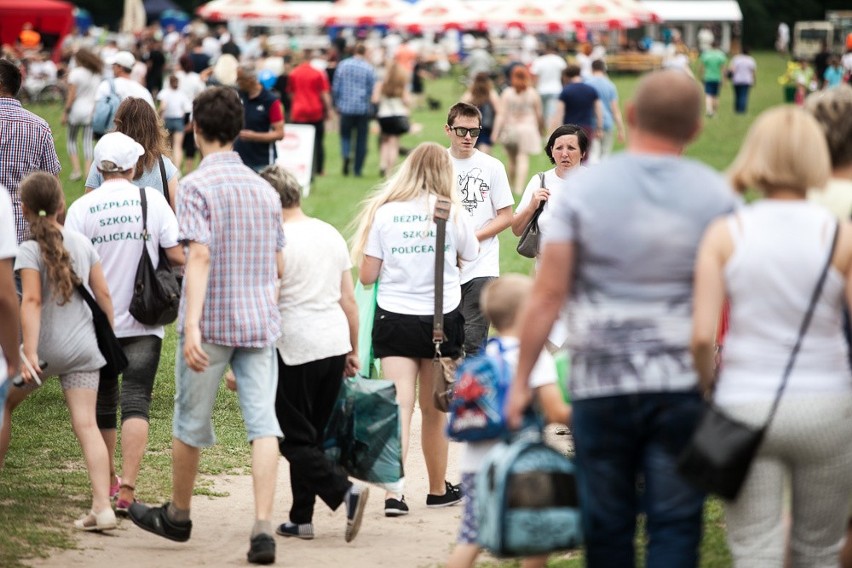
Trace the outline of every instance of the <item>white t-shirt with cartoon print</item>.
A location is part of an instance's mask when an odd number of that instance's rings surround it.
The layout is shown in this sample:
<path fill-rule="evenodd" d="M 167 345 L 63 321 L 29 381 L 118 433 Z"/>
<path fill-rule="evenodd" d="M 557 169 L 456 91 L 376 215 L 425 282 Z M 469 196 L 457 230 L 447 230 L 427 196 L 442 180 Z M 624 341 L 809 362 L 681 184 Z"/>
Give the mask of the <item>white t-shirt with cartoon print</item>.
<path fill-rule="evenodd" d="M 431 217 L 436 198 L 431 195 L 426 199 L 422 197 L 411 201 L 385 203 L 378 209 L 369 233 L 364 254 L 382 260 L 377 297 L 377 303 L 382 309 L 399 314 L 416 315 L 432 314 L 434 310 L 434 266 L 435 260 L 436 226 Z M 453 206 L 446 227 L 444 266 L 444 312 L 448 313 L 458 307 L 461 300 L 460 273 L 457 263 L 457 256 L 464 263 L 477 258 L 478 243 L 470 221 L 465 214 Z"/>
<path fill-rule="evenodd" d="M 476 442 L 463 442 L 459 468 L 461 473 L 476 473 L 484 461 L 486 455 L 500 440 L 496 439 Z M 556 364 L 552 356 L 547 350 L 543 349 L 530 374 L 529 381 L 529 388 L 536 389 L 548 384 L 553 384 L 557 382 Z M 506 336 L 500 338 L 504 349 L 504 357 L 512 372 L 514 381 L 514 374 L 517 368 L 519 356 L 519 338 Z M 486 346 L 486 353 L 491 356 L 497 356 L 500 348 L 492 342 Z"/>
<path fill-rule="evenodd" d="M 513 206 L 514 202 L 508 178 L 503 164 L 497 159 L 475 149 L 473 155 L 466 159 L 458 159 L 449 154 L 453 165 L 455 180 L 463 207 L 470 217 L 476 232 L 496 217 L 499 209 Z M 480 277 L 499 277 L 499 241 L 496 235 L 480 242 L 479 256 L 473 261 L 462 265 L 461 284 Z"/>

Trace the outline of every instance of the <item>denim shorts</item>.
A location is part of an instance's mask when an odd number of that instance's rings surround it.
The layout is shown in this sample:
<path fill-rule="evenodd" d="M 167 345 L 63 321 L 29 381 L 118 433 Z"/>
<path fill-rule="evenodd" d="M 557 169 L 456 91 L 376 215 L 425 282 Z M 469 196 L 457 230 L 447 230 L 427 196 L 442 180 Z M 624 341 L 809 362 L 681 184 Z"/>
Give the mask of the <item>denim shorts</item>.
<path fill-rule="evenodd" d="M 179 132 L 183 132 L 185 124 L 184 122 L 184 118 L 166 118 L 164 122 L 165 122 L 165 126 L 168 132 L 172 133 Z"/>
<path fill-rule="evenodd" d="M 711 96 L 718 96 L 719 92 L 720 82 L 718 81 L 705 81 L 704 85 L 705 89 L 705 94 Z"/>
<path fill-rule="evenodd" d="M 236 377 L 238 397 L 249 440 L 270 437 L 283 438 L 275 410 L 275 403 L 278 375 L 275 345 L 257 348 L 231 347 L 202 342 L 202 348 L 209 356 L 209 365 L 203 372 L 195 372 L 189 368 L 183 357 L 183 336 L 177 348 L 175 368 L 176 386 L 173 428 L 173 436 L 191 447 L 209 447 L 216 443 L 212 420 L 213 407 L 226 366 L 230 364 Z"/>

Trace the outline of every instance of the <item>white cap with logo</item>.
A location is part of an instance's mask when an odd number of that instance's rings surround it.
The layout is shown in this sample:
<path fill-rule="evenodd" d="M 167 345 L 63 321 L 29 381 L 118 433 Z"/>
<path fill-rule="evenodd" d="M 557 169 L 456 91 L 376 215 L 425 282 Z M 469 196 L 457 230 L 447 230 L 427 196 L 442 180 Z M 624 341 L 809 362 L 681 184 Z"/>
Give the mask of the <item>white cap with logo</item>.
<path fill-rule="evenodd" d="M 122 172 L 135 168 L 138 160 L 145 152 L 143 147 L 129 136 L 119 132 L 112 132 L 101 137 L 94 149 L 94 162 L 98 170 L 105 172 Z"/>

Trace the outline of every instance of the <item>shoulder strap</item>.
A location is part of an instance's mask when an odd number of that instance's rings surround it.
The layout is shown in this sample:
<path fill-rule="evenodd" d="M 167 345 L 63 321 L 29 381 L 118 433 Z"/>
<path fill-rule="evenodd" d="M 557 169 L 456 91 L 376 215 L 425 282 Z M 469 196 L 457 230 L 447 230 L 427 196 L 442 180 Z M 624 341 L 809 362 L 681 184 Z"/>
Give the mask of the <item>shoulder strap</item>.
<path fill-rule="evenodd" d="M 115 90 L 114 78 L 109 78 L 108 80 L 110 88 L 111 94 L 116 95 L 117 95 L 116 88 Z"/>
<path fill-rule="evenodd" d="M 446 198 L 438 197 L 434 208 L 433 217 L 437 227 L 436 238 L 435 269 L 434 282 L 435 282 L 434 299 L 433 338 L 436 357 L 440 357 L 440 344 L 444 341 L 443 318 L 444 250 L 446 238 L 446 223 L 449 217 L 451 202 Z"/>
<path fill-rule="evenodd" d="M 816 304 L 822 292 L 829 268 L 830 268 L 834 253 L 837 244 L 839 231 L 839 223 L 836 223 L 832 241 L 824 266 L 812 294 L 808 308 L 801 324 L 796 342 L 793 347 L 782 376 L 782 380 L 777 392 L 764 428 L 769 426 L 779 405 L 781 397 L 786 386 L 804 337 L 811 321 Z"/>
<path fill-rule="evenodd" d="M 164 195 L 168 204 L 171 206 L 168 184 L 164 162 L 163 158 L 164 157 L 160 156 L 158 161 Z"/>
<path fill-rule="evenodd" d="M 139 188 L 140 193 L 142 214 L 143 228 L 143 241 L 147 241 L 147 202 L 146 195 L 144 186 Z"/>

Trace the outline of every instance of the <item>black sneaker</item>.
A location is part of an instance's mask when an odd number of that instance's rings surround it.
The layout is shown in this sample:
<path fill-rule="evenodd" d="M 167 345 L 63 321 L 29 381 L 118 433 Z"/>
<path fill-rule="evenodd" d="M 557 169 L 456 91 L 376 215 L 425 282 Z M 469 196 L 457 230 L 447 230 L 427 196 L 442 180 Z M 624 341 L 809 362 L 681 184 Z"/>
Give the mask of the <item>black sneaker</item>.
<path fill-rule="evenodd" d="M 344 176 L 348 176 L 350 172 L 350 158 L 344 158 L 343 163 L 343 174 Z"/>
<path fill-rule="evenodd" d="M 140 503 L 133 502 L 128 509 L 128 515 L 134 524 L 144 530 L 173 541 L 182 542 L 188 541 L 190 537 L 192 526 L 192 521 L 179 522 L 170 520 L 167 515 L 168 503 L 158 507 L 149 507 Z"/>
<path fill-rule="evenodd" d="M 361 523 L 365 507 L 369 494 L 369 487 L 359 484 L 353 484 L 350 488 L 345 499 L 347 520 L 345 532 L 345 542 L 351 542 L 357 536 Z"/>
<path fill-rule="evenodd" d="M 276 534 L 287 537 L 296 537 L 305 540 L 310 540 L 314 539 L 314 532 L 312 523 L 300 524 L 296 524 L 289 522 L 277 526 Z"/>
<path fill-rule="evenodd" d="M 450 506 L 457 504 L 462 500 L 462 492 L 460 486 L 455 486 L 450 483 L 445 481 L 446 492 L 442 495 L 427 494 L 426 505 L 430 508 L 438 508 Z"/>
<path fill-rule="evenodd" d="M 250 548 L 247 554 L 248 563 L 259 564 L 271 564 L 275 562 L 276 545 L 273 537 L 268 534 L 261 533 L 250 539 Z"/>
<path fill-rule="evenodd" d="M 399 500 L 392 498 L 385 499 L 384 511 L 385 517 L 397 517 L 406 515 L 410 512 L 403 495 Z"/>

